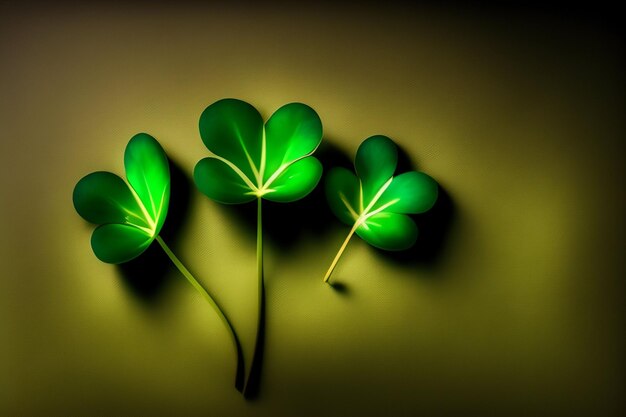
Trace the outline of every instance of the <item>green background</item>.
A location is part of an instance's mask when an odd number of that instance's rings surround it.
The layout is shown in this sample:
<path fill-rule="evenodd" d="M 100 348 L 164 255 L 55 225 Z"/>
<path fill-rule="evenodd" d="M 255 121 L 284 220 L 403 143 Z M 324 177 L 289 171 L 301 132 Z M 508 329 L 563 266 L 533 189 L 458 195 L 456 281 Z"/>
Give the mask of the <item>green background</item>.
<path fill-rule="evenodd" d="M 623 415 L 624 309 L 624 50 L 622 40 L 608 16 L 534 9 L 434 7 L 394 8 L 272 5 L 170 6 L 163 5 L 22 7 L 4 2 L 0 10 L 0 415 L 91 415 L 337 416 L 354 415 Z M 393 138 L 405 152 L 405 164 L 430 173 L 445 189 L 445 198 L 431 217 L 417 218 L 430 229 L 418 250 L 394 257 L 373 249 L 357 238 L 351 242 L 333 277 L 345 287 L 340 292 L 322 284 L 323 275 L 349 229 L 332 217 L 318 192 L 294 205 L 266 205 L 267 329 L 261 388 L 258 398 L 247 402 L 233 389 L 234 359 L 230 341 L 217 316 L 155 249 L 146 260 L 123 269 L 97 261 L 89 245 L 92 226 L 81 220 L 72 207 L 71 192 L 79 178 L 98 169 L 123 174 L 123 149 L 132 135 L 144 131 L 156 137 L 179 168 L 178 213 L 167 220 L 176 226 L 166 239 L 192 272 L 218 297 L 237 328 L 250 360 L 256 322 L 254 209 L 223 206 L 206 199 L 188 183 L 195 163 L 208 154 L 198 135 L 198 117 L 206 106 L 223 97 L 236 97 L 254 104 L 266 118 L 285 102 L 302 101 L 317 110 L 324 125 L 323 163 L 346 163 L 364 138 L 379 133 Z"/>

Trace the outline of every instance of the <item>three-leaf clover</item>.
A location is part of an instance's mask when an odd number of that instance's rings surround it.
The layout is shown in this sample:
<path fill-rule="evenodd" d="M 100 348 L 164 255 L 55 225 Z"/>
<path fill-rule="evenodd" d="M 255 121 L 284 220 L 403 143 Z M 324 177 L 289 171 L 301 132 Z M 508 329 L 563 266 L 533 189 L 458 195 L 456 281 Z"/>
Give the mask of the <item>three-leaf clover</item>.
<path fill-rule="evenodd" d="M 243 368 L 241 348 L 234 329 L 218 304 L 174 254 L 159 235 L 167 216 L 170 194 L 170 176 L 168 158 L 157 140 L 145 133 L 140 133 L 131 138 L 124 153 L 124 163 L 128 184 L 120 177 L 110 172 L 101 171 L 92 173 L 82 178 L 74 188 L 73 201 L 75 209 L 85 220 L 98 225 L 92 234 L 91 243 L 95 255 L 104 262 L 117 264 L 129 261 L 139 256 L 156 240 L 174 264 L 188 281 L 209 303 L 213 307 L 231 335 L 238 359 L 237 365 L 236 386 L 241 391 L 243 382 Z"/>
<path fill-rule="evenodd" d="M 228 204 L 244 203 L 262 198 L 277 202 L 291 202 L 302 198 L 313 190 L 321 177 L 322 167 L 319 161 L 311 156 L 322 140 L 322 127 L 320 119 L 313 109 L 301 103 L 287 104 L 276 111 L 264 125 L 260 113 L 252 106 L 244 101 L 233 99 L 222 99 L 207 107 L 200 117 L 199 125 L 201 138 L 210 152 L 210 156 L 199 161 L 194 170 L 194 179 L 200 191 L 215 201 Z"/>
<path fill-rule="evenodd" d="M 233 99 L 222 99 L 208 106 L 201 115 L 199 125 L 201 138 L 210 152 L 209 156 L 199 161 L 194 170 L 194 180 L 199 190 L 214 201 L 229 204 L 245 203 L 257 199 L 257 253 L 259 309 L 256 344 L 250 372 L 254 370 L 257 361 L 264 313 L 264 297 L 262 241 L 262 216 L 261 203 L 262 199 L 278 202 L 290 202 L 303 198 L 313 190 L 319 181 L 322 173 L 322 167 L 319 161 L 311 156 L 320 144 L 322 137 L 322 123 L 316 112 L 308 106 L 300 103 L 287 104 L 278 109 L 264 125 L 262 115 L 252 106 L 244 101 Z M 249 377 L 244 393 L 248 391 Z"/>
<path fill-rule="evenodd" d="M 438 193 L 437 183 L 425 173 L 413 171 L 394 176 L 397 164 L 397 148 L 392 140 L 384 136 L 372 136 L 364 141 L 357 150 L 355 161 L 356 176 L 350 171 L 342 167 L 334 168 L 328 173 L 325 186 L 327 199 L 333 213 L 343 222 L 352 227 L 324 278 L 324 283 L 328 281 L 338 261 L 354 233 L 373 246 L 386 250 L 403 250 L 412 246 L 417 239 L 418 229 L 414 222 L 407 214 L 418 214 L 429 210 L 435 203 Z"/>

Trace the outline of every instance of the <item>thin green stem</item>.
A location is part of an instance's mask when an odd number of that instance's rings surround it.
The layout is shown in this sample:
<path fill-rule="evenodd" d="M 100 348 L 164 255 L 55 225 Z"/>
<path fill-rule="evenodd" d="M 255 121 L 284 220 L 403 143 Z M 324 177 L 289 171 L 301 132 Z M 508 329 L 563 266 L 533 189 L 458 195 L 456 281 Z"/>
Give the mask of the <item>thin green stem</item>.
<path fill-rule="evenodd" d="M 175 255 L 159 235 L 155 238 L 161 247 L 176 267 L 187 280 L 206 300 L 213 308 L 229 332 L 235 347 L 237 358 L 237 365 L 235 386 L 240 391 L 242 391 L 244 369 L 243 368 L 243 356 L 239 340 L 233 327 L 221 308 L 209 293 L 189 271 Z"/>
<path fill-rule="evenodd" d="M 335 257 L 328 270 L 324 278 L 324 283 L 328 283 L 329 279 L 337 264 L 339 260 L 347 246 L 351 238 L 361 223 L 357 221 L 353 226 L 343 243 Z"/>
<path fill-rule="evenodd" d="M 258 304 L 257 329 L 252 360 L 249 373 L 244 390 L 244 396 L 249 397 L 255 395 L 258 388 L 260 370 L 263 350 L 265 325 L 265 298 L 264 281 L 263 258 L 262 198 L 257 198 L 257 267 L 258 289 Z"/>

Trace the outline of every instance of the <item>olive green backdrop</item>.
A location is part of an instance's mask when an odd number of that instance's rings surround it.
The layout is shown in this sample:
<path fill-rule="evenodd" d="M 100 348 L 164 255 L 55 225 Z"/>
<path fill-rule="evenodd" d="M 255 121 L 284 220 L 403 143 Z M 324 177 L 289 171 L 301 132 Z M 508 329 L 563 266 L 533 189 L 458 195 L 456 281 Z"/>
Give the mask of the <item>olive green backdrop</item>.
<path fill-rule="evenodd" d="M 523 9 L 401 8 L 225 5 L 43 6 L 22 7 L 4 2 L 0 8 L 0 414 L 10 416 L 114 416 L 191 415 L 235 416 L 458 415 L 622 415 L 624 382 L 623 254 L 624 248 L 624 47 L 618 32 L 603 16 Z M 361 141 L 372 134 L 386 134 L 403 149 L 403 166 L 427 171 L 445 190 L 435 213 L 417 218 L 425 232 L 417 250 L 391 256 L 371 248 L 357 238 L 351 242 L 333 277 L 340 289 L 323 285 L 322 277 L 348 230 L 331 216 L 319 191 L 296 205 L 266 205 L 267 329 L 261 384 L 258 398 L 246 402 L 233 388 L 234 359 L 230 340 L 218 318 L 157 249 L 124 269 L 99 262 L 88 245 L 92 228 L 74 212 L 71 189 L 84 174 L 101 169 L 123 174 L 123 150 L 131 136 L 142 131 L 157 137 L 178 169 L 173 191 L 175 208 L 165 237 L 178 255 L 223 304 L 239 332 L 249 361 L 256 327 L 255 209 L 222 206 L 203 197 L 189 181 L 195 163 L 207 154 L 196 127 L 204 107 L 223 97 L 236 97 L 254 104 L 266 118 L 282 104 L 298 100 L 315 108 L 324 123 L 324 143 L 319 155 L 326 166 L 349 162 Z"/>

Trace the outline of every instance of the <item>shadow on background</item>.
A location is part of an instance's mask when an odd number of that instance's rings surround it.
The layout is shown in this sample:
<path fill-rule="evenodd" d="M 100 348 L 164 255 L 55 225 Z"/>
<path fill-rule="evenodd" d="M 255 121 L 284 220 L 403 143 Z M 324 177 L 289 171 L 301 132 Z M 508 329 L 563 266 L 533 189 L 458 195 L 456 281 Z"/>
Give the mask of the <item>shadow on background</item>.
<path fill-rule="evenodd" d="M 134 296 L 148 305 L 156 304 L 167 285 L 171 276 L 170 271 L 173 266 L 170 260 L 157 243 L 153 242 L 149 248 L 140 256 L 126 263 L 117 265 L 121 275 L 123 283 L 128 287 Z M 191 182 L 180 167 L 168 155 L 171 180 L 171 193 L 168 214 L 160 235 L 171 248 L 176 248 L 176 239 L 185 223 L 191 200 Z"/>
<path fill-rule="evenodd" d="M 330 279 L 327 284 L 338 294 L 346 296 L 350 294 L 350 288 L 344 283 L 334 280 Z"/>
<path fill-rule="evenodd" d="M 266 300 L 264 287 L 259 297 L 260 302 L 257 326 L 257 330 L 252 363 L 251 362 L 248 378 L 244 390 L 244 397 L 248 400 L 253 400 L 259 397 L 264 354 L 265 350 L 266 320 Z"/>

